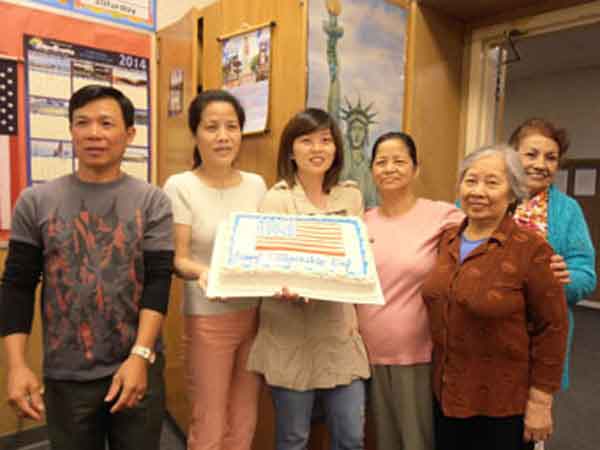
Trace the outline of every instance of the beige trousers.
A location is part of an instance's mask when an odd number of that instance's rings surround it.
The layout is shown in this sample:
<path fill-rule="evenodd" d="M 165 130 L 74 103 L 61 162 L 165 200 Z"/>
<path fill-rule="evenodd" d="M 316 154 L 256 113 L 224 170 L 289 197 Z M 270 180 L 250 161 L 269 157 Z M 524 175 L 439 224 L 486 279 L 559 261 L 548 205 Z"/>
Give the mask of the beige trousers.
<path fill-rule="evenodd" d="M 186 380 L 191 406 L 191 421 L 188 432 L 188 450 L 250 450 L 256 425 L 258 400 L 261 383 L 259 376 L 245 369 L 250 348 L 257 331 L 257 308 L 252 309 L 216 315 L 197 316 L 185 316 L 184 321 L 184 333 Z"/>

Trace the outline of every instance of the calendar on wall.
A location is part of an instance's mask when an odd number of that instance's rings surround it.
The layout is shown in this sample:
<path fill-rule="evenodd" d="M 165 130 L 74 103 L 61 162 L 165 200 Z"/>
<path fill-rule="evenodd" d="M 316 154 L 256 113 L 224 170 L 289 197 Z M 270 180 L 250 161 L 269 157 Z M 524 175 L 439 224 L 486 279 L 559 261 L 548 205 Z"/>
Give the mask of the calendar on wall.
<path fill-rule="evenodd" d="M 122 165 L 123 171 L 144 180 L 150 181 L 150 148 L 151 134 L 149 118 L 150 111 L 149 62 L 147 58 L 79 45 L 72 43 L 28 35 L 24 35 L 25 59 L 25 103 L 27 122 L 28 180 L 31 185 L 74 172 L 77 168 L 77 160 L 74 154 L 69 130 L 68 111 L 69 99 L 74 92 L 87 85 L 92 84 L 111 86 L 119 90 L 133 102 L 135 109 L 135 138 L 126 151 Z"/>

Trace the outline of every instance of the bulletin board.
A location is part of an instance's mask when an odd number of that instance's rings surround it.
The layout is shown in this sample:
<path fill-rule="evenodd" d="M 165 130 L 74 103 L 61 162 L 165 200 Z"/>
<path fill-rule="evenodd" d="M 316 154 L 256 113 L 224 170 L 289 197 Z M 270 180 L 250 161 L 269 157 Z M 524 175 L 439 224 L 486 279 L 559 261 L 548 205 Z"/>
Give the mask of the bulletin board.
<path fill-rule="evenodd" d="M 149 61 L 151 54 L 151 34 L 131 31 L 52 13 L 7 3 L 0 1 L 0 16 L 4 25 L 0 28 L 0 55 L 15 60 L 17 64 L 17 104 L 18 108 L 17 117 L 19 126 L 17 135 L 10 138 L 10 151 L 6 162 L 10 165 L 10 196 L 13 208 L 19 194 L 29 183 L 29 157 L 27 135 L 29 107 L 26 103 L 27 92 L 26 85 L 26 60 L 27 56 L 26 37 L 35 37 L 47 40 L 68 43 L 83 49 L 95 49 L 99 54 L 124 55 L 125 64 L 132 63 L 136 57 L 138 65 L 144 60 Z M 151 128 L 151 113 L 145 118 L 136 111 L 136 119 L 147 121 L 148 151 L 147 149 L 148 167 L 151 167 L 152 151 L 150 144 Z M 0 242 L 8 240 L 8 230 L 0 230 Z M 147 112 L 151 111 L 150 97 L 147 96 Z M 148 71 L 147 86 L 152 86 Z M 133 152 L 132 159 L 140 156 Z M 62 152 L 68 151 L 63 144 Z"/>

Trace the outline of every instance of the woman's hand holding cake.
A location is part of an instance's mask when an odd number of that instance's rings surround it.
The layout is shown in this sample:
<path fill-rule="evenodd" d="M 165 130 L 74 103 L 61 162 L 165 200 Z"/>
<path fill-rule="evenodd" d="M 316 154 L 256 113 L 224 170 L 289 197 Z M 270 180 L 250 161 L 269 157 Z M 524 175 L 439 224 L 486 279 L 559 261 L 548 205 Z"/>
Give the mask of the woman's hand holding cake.
<path fill-rule="evenodd" d="M 306 297 L 302 297 L 298 294 L 290 291 L 287 287 L 283 286 L 281 291 L 275 293 L 274 296 L 275 299 L 286 302 L 299 303 L 309 303 L 310 300 Z"/>

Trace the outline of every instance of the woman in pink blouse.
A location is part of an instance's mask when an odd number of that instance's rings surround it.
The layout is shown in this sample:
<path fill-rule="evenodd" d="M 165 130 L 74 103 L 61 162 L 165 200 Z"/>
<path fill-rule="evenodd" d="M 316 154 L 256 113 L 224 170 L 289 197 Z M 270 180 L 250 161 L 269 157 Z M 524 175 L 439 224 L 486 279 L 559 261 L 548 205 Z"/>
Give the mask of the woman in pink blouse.
<path fill-rule="evenodd" d="M 405 133 L 391 132 L 381 136 L 374 144 L 371 166 L 373 178 L 381 199 L 381 206 L 367 212 L 365 218 L 371 239 L 378 272 L 386 303 L 382 306 L 357 306 L 361 334 L 366 345 L 372 370 L 369 396 L 376 430 L 378 450 L 398 449 L 413 450 L 433 450 L 432 399 L 430 378 L 432 346 L 427 313 L 421 294 L 422 283 L 434 265 L 439 238 L 443 230 L 461 221 L 465 215 L 452 204 L 420 198 L 416 195 L 414 187 L 419 171 L 416 147 L 411 137 Z"/>

